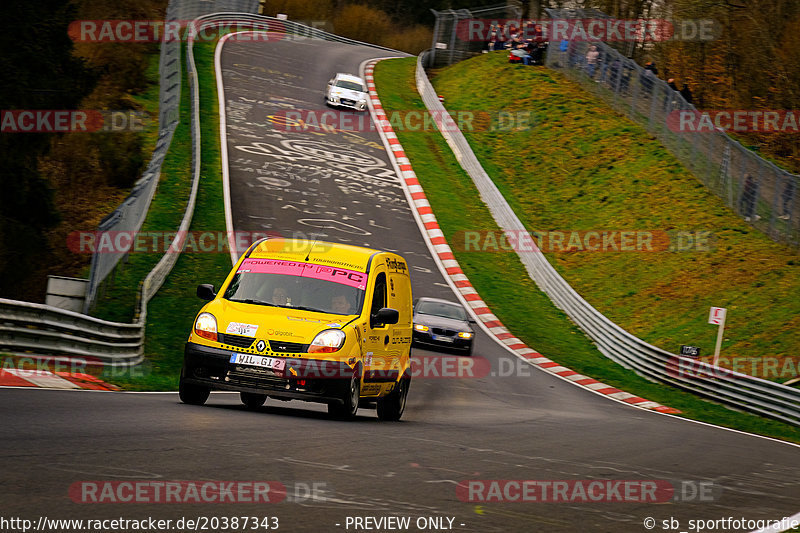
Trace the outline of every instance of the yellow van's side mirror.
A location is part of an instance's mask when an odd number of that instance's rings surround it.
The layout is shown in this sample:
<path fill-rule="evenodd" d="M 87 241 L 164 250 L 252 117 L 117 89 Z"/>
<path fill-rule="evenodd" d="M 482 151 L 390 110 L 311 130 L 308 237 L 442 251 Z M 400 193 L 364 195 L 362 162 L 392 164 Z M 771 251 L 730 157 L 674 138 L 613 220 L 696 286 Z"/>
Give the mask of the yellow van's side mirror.
<path fill-rule="evenodd" d="M 390 308 L 381 308 L 379 311 L 370 317 L 370 326 L 374 328 L 384 325 L 397 324 L 399 320 L 399 313 L 397 310 Z"/>
<path fill-rule="evenodd" d="M 199 298 L 209 301 L 213 300 L 216 296 L 213 285 L 209 284 L 199 284 L 196 293 Z"/>

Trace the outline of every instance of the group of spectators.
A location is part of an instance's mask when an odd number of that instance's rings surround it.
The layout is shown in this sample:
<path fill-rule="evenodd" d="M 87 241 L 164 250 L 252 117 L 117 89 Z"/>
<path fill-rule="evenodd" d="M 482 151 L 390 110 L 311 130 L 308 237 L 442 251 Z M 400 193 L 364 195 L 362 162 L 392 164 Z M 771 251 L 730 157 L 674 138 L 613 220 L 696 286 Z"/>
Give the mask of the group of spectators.
<path fill-rule="evenodd" d="M 485 47 L 486 51 L 509 50 L 509 61 L 529 65 L 543 64 L 545 54 L 549 44 L 543 36 L 543 31 L 541 25 L 531 23 L 523 30 L 512 25 L 493 25 L 490 30 L 489 37 Z M 590 78 L 594 79 L 597 72 L 601 71 L 601 78 L 596 81 L 609 81 L 616 84 L 616 77 L 622 74 L 622 65 L 618 58 L 610 63 L 602 61 L 601 54 L 596 45 L 591 45 L 584 58 L 585 69 Z M 650 61 L 645 65 L 642 83 L 645 88 L 652 89 L 654 79 L 658 77 L 658 70 L 654 61 Z M 687 103 L 693 103 L 693 95 L 687 83 L 680 89 L 676 86 L 674 78 L 668 78 L 668 87 L 680 94 Z M 570 61 L 574 63 L 575 59 L 569 48 L 575 44 L 569 41 L 562 41 L 559 50 L 570 57 Z M 628 79 L 623 79 L 623 91 L 627 86 Z"/>
<path fill-rule="evenodd" d="M 619 79 L 619 89 L 623 92 L 627 91 L 631 70 L 627 73 L 623 73 L 624 68 L 619 58 L 610 62 L 603 62 L 597 46 L 591 45 L 583 58 L 585 72 L 592 79 L 599 82 L 607 82 L 615 88 Z M 738 206 L 740 212 L 747 222 L 757 221 L 761 218 L 756 212 L 760 186 L 759 179 L 748 173 L 742 182 Z M 777 217 L 782 220 L 789 220 L 796 191 L 796 184 L 794 179 L 788 179 L 781 194 L 782 214 Z M 650 60 L 646 63 L 640 76 L 640 80 L 645 96 L 652 94 L 655 81 L 658 77 L 658 69 L 654 61 Z M 688 84 L 684 83 L 682 88 L 678 89 L 674 78 L 669 78 L 666 85 L 673 91 L 678 94 L 689 104 L 693 104 L 693 94 Z M 569 43 L 562 43 L 560 51 L 568 55 L 568 59 L 573 65 L 576 61 L 574 55 L 569 53 Z M 667 94 L 664 101 L 665 107 L 674 102 L 673 98 Z"/>
<path fill-rule="evenodd" d="M 571 66 L 580 68 L 580 62 L 588 76 L 597 82 L 603 82 L 622 92 L 627 92 L 635 69 L 621 60 L 619 56 L 605 59 L 596 45 L 590 45 L 583 58 L 577 51 L 578 41 L 560 41 L 559 49 L 553 52 L 559 55 L 553 59 L 555 66 L 562 66 L 562 61 L 566 60 Z M 513 26 L 492 26 L 489 39 L 486 43 L 485 50 L 489 51 L 508 50 L 510 62 L 528 65 L 542 64 L 549 44 L 543 37 L 541 25 L 530 24 L 523 31 Z M 739 209 L 747 222 L 760 219 L 756 212 L 759 184 L 751 175 L 746 175 L 739 200 Z M 640 75 L 640 82 L 647 95 L 651 95 L 659 72 L 653 60 L 646 63 Z M 782 194 L 783 214 L 777 218 L 786 220 L 790 218 L 790 208 L 795 192 L 795 180 L 789 180 Z M 689 104 L 693 104 L 693 93 L 686 82 L 679 90 L 674 78 L 667 78 L 667 86 Z M 675 103 L 675 98 L 665 94 L 665 106 Z"/>
<path fill-rule="evenodd" d="M 489 35 L 489 40 L 486 44 L 486 50 L 490 51 L 503 50 L 509 50 L 509 61 L 531 65 L 543 64 L 543 59 L 548 43 L 544 41 L 542 25 L 530 23 L 524 31 L 511 25 L 492 26 Z"/>
<path fill-rule="evenodd" d="M 654 85 L 654 80 L 658 78 L 658 68 L 653 60 L 646 62 L 641 78 L 641 83 L 647 94 L 651 93 Z M 588 76 L 594 80 L 597 69 L 601 62 L 600 52 L 596 45 L 591 45 L 585 56 L 585 65 Z M 668 78 L 667 83 L 668 87 L 674 91 L 680 94 L 687 103 L 693 104 L 693 94 L 687 83 L 684 83 L 682 88 L 679 90 L 676 84 L 674 78 Z M 606 70 L 610 71 L 610 79 L 613 84 L 616 80 L 616 76 L 620 73 L 621 62 L 617 59 L 609 65 L 603 65 L 601 79 L 595 81 L 605 81 Z M 622 81 L 626 81 L 623 86 L 623 90 L 627 88 L 627 79 Z"/>

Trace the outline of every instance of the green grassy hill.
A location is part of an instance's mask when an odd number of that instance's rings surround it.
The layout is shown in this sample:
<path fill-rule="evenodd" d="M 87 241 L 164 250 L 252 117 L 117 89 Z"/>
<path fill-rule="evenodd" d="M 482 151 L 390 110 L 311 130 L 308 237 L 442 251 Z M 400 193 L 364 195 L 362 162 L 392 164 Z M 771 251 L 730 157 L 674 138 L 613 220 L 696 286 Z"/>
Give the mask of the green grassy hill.
<path fill-rule="evenodd" d="M 485 54 L 440 71 L 432 81 L 449 110 L 487 111 L 491 118 L 498 111 L 531 113 L 532 128 L 521 131 L 502 130 L 483 119 L 475 120 L 473 130 L 464 132 L 481 162 L 528 229 L 541 232 L 630 231 L 651 231 L 654 249 L 665 246 L 661 251 L 558 252 L 558 242 L 546 257 L 585 299 L 616 323 L 646 341 L 675 353 L 682 343 L 700 346 L 705 357 L 713 354 L 717 328 L 706 323 L 710 305 L 729 309 L 721 363 L 748 372 L 783 381 L 796 375 L 800 340 L 800 257 L 797 250 L 777 244 L 742 221 L 695 178 L 652 136 L 559 74 L 542 67 L 529 67 L 507 64 L 505 53 Z M 688 236 L 709 235 L 706 245 L 687 247 Z M 681 245 L 686 251 L 668 250 L 679 242 L 679 232 L 685 232 Z M 766 357 L 772 367 L 760 368 Z"/>

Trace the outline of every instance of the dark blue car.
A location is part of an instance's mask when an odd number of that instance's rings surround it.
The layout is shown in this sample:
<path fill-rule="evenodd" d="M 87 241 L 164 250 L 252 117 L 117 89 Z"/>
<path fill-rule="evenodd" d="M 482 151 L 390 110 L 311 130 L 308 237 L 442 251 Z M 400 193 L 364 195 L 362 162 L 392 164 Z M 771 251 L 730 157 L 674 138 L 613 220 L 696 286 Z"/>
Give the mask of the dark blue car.
<path fill-rule="evenodd" d="M 460 304 L 446 300 L 435 298 L 424 297 L 415 300 L 413 318 L 413 344 L 448 348 L 462 352 L 467 355 L 472 355 L 473 343 L 475 334 L 473 328 L 475 321 L 471 319 L 467 312 Z"/>

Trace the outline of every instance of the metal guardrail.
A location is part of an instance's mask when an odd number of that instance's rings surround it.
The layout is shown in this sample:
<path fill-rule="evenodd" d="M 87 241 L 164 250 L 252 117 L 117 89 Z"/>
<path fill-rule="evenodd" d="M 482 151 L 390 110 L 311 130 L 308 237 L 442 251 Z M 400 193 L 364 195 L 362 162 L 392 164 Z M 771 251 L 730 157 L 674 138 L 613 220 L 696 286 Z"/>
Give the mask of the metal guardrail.
<path fill-rule="evenodd" d="M 672 385 L 747 411 L 774 418 L 800 426 L 800 390 L 759 378 L 715 367 L 709 364 L 673 354 L 649 344 L 624 330 L 599 312 L 581 297 L 551 265 L 535 245 L 531 251 L 516 251 L 530 276 L 557 306 L 594 341 L 605 356 L 649 379 Z M 457 128 L 442 128 L 442 134 L 461 165 L 471 178 L 501 230 L 514 234 L 528 231 L 515 214 L 481 165 L 463 134 Z M 427 52 L 423 52 L 418 58 L 415 78 L 418 90 L 428 110 L 436 117 L 443 116 L 447 113 L 430 82 L 424 69 Z"/>
<path fill-rule="evenodd" d="M 286 34 L 289 39 L 314 39 L 368 47 L 406 55 L 404 52 L 374 44 L 366 43 L 343 37 L 303 24 L 289 20 L 284 20 L 269 16 L 243 13 L 226 13 L 222 12 L 201 16 L 194 20 L 195 28 L 192 32 L 194 36 L 204 28 L 216 25 L 233 30 L 244 30 L 249 27 L 258 30 Z"/>
<path fill-rule="evenodd" d="M 143 329 L 141 324 L 129 324 L 110 322 L 78 313 L 40 304 L 0 299 L 0 346 L 4 352 L 16 355 L 28 355 L 82 359 L 89 363 L 108 364 L 123 366 L 139 363 L 142 358 Z"/>

